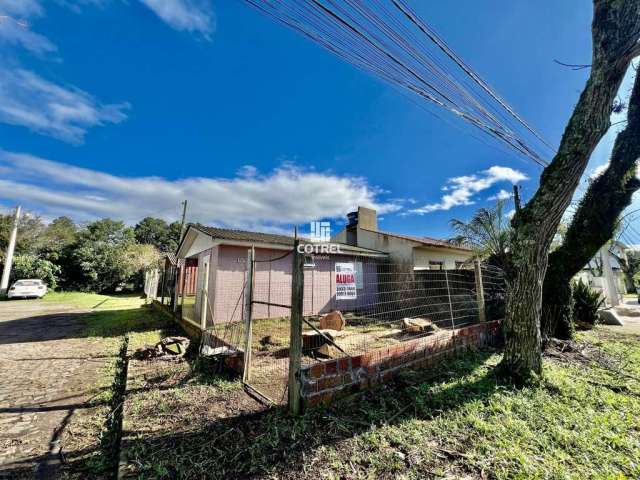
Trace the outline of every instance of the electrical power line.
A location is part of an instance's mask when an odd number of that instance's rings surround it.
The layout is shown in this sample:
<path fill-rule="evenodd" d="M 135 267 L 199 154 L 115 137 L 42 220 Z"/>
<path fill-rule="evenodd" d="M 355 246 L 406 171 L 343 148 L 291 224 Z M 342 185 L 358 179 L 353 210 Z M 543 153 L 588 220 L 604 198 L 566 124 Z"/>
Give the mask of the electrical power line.
<path fill-rule="evenodd" d="M 544 167 L 548 164 L 545 156 L 554 149 L 483 80 L 436 32 L 401 0 L 244 0 L 249 4 L 312 40 L 352 64 L 371 73 L 387 82 L 453 114 L 506 146 L 520 156 L 527 158 Z"/>

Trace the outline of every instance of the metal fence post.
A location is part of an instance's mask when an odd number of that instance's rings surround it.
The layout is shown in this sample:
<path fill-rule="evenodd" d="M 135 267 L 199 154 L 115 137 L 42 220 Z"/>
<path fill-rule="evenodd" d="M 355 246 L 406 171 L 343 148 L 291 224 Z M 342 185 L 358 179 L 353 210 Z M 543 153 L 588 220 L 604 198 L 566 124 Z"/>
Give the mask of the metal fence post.
<path fill-rule="evenodd" d="M 254 257 L 254 249 L 253 247 L 248 251 L 247 258 L 247 275 L 244 296 L 245 333 L 244 352 L 243 382 L 248 382 L 250 379 L 250 371 L 252 343 L 252 308 Z"/>
<path fill-rule="evenodd" d="M 452 329 L 456 330 L 455 329 L 455 325 L 453 311 L 452 304 L 451 295 L 448 277 L 448 273 L 446 269 L 444 269 L 446 286 L 447 290 L 447 294 L 449 307 L 451 319 L 451 323 Z"/>
<path fill-rule="evenodd" d="M 298 415 L 301 410 L 300 372 L 301 368 L 302 340 L 303 304 L 304 280 L 304 256 L 298 252 L 299 240 L 295 239 L 294 245 L 292 275 L 291 311 L 290 318 L 290 344 L 288 388 L 289 395 L 288 398 L 289 410 L 291 414 Z"/>
<path fill-rule="evenodd" d="M 479 313 L 479 318 L 480 322 L 486 322 L 485 300 L 484 295 L 484 291 L 482 277 L 481 264 L 479 258 L 474 261 L 475 280 L 477 300 L 478 309 Z"/>

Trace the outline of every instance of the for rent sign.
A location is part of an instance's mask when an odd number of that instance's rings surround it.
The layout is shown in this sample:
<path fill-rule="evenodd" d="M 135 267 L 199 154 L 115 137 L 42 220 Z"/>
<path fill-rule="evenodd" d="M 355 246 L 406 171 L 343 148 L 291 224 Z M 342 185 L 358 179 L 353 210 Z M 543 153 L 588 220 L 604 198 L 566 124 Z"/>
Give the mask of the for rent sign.
<path fill-rule="evenodd" d="M 335 263 L 335 270 L 336 300 L 349 300 L 357 298 L 356 281 L 356 275 L 354 265 L 354 263 Z"/>

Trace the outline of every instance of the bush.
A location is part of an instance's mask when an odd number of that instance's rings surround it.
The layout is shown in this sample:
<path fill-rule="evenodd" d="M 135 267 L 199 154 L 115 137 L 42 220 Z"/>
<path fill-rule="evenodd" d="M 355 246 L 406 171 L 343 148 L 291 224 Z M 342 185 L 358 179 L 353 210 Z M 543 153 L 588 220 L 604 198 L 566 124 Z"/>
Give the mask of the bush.
<path fill-rule="evenodd" d="M 573 314 L 574 321 L 577 326 L 584 328 L 593 328 L 598 320 L 598 309 L 604 304 L 604 299 L 599 292 L 593 290 L 587 285 L 580 280 L 574 286 L 572 295 L 574 303 Z"/>
<path fill-rule="evenodd" d="M 11 277 L 13 281 L 21 279 L 38 279 L 42 280 L 47 284 L 49 288 L 54 289 L 57 287 L 57 277 L 60 271 L 59 267 L 51 262 L 33 255 L 25 254 L 27 255 L 16 255 L 14 259 Z"/>

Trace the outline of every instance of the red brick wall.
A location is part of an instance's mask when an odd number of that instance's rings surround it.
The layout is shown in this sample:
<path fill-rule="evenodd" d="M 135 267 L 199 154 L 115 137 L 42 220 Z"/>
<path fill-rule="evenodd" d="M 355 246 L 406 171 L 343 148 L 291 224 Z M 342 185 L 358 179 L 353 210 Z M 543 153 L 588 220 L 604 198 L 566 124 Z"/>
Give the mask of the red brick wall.
<path fill-rule="evenodd" d="M 471 347 L 479 347 L 499 344 L 501 340 L 500 322 L 498 320 L 452 330 L 443 330 L 433 335 L 404 342 L 392 346 L 374 350 L 358 356 L 341 358 L 327 361 L 303 368 L 301 372 L 302 394 L 305 406 L 309 407 L 330 402 L 335 397 L 374 387 L 391 379 L 403 369 L 414 369 L 430 367 Z"/>

